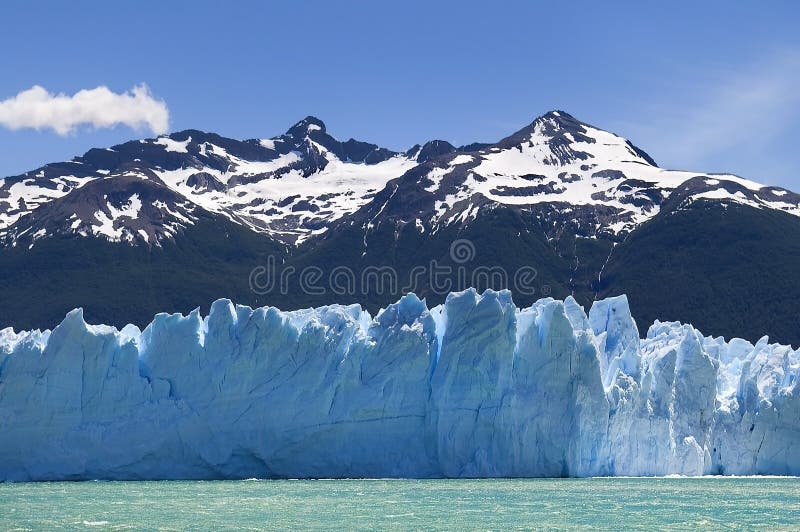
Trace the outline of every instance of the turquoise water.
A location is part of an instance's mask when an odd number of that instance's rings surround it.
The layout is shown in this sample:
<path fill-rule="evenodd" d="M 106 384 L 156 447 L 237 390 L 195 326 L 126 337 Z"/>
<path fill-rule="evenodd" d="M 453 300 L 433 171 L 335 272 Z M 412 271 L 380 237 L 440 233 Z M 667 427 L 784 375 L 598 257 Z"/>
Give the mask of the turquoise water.
<path fill-rule="evenodd" d="M 57 529 L 61 528 L 181 530 L 188 529 L 277 529 L 294 528 L 337 529 L 432 529 L 631 528 L 745 528 L 796 529 L 800 527 L 800 479 L 778 478 L 670 478 L 648 479 L 617 478 L 613 479 L 473 480 L 358 480 L 174 482 L 101 482 L 0 484 L 0 529 Z"/>

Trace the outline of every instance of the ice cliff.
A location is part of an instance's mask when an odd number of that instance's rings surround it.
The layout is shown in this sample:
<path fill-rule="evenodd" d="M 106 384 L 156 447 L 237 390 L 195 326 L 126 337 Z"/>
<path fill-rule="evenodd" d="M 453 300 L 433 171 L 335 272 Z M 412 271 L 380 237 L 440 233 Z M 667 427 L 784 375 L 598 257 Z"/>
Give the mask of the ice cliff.
<path fill-rule="evenodd" d="M 445 305 L 430 309 L 414 295 L 408 295 L 373 318 L 358 306 L 334 306 L 293 312 L 235 306 L 225 299 L 215 302 L 208 317 L 159 314 L 145 330 L 86 325 L 80 310 L 72 311 L 53 332 L 0 330 L 0 480 L 297 477 L 442 477 L 753 474 L 800 475 L 800 352 L 785 346 L 705 337 L 689 325 L 655 322 L 642 340 L 624 296 L 596 302 L 588 314 L 573 300 L 542 299 L 528 309 L 516 309 L 509 292 L 451 293 Z"/>

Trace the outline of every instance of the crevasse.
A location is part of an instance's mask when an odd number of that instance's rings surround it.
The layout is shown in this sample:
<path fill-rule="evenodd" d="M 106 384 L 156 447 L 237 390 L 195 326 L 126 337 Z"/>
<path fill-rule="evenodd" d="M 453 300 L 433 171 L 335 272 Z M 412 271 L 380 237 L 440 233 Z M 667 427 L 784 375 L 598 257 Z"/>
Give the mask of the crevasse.
<path fill-rule="evenodd" d="M 55 479 L 164 479 L 290 477 L 489 477 L 703 474 L 800 475 L 800 352 L 785 346 L 705 337 L 688 324 L 655 322 L 642 340 L 624 296 L 596 302 L 588 314 L 573 300 L 542 299 L 527 309 L 516 309 L 509 292 L 451 293 L 444 305 L 430 310 L 412 293 L 372 318 L 358 306 L 332 306 L 294 312 L 237 306 L 226 300 L 216 301 L 205 319 L 196 310 L 187 316 L 159 314 L 145 330 L 86 325 L 81 310 L 72 311 L 53 332 L 0 330 L 0 479 L 16 481 Z"/>

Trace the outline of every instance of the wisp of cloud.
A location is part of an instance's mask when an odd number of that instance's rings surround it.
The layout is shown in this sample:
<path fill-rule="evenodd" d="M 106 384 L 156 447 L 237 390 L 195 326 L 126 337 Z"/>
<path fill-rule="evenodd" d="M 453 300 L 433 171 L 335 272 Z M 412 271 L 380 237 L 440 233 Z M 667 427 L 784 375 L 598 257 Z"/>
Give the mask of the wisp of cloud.
<path fill-rule="evenodd" d="M 796 131 L 800 115 L 800 49 L 775 49 L 762 52 L 751 62 L 738 65 L 735 71 L 729 68 L 689 67 L 685 74 L 671 81 L 662 101 L 649 101 L 644 95 L 638 105 L 633 105 L 636 122 L 629 122 L 618 128 L 650 150 L 650 154 L 664 167 L 680 169 L 700 169 L 717 172 L 733 172 L 768 183 L 797 187 L 796 173 L 793 168 L 783 168 L 782 163 L 790 153 L 773 153 L 775 139 Z M 785 182 L 779 183 L 781 175 Z"/>
<path fill-rule="evenodd" d="M 105 86 L 81 90 L 71 96 L 62 93 L 54 94 L 37 85 L 25 90 L 10 98 L 0 101 L 0 125 L 13 130 L 28 128 L 40 130 L 50 129 L 61 135 L 67 135 L 80 126 L 88 126 L 96 128 L 108 128 L 120 125 L 125 125 L 136 129 L 148 128 L 155 134 L 165 133 L 168 129 L 169 121 L 169 113 L 166 103 L 153 97 L 147 85 L 141 84 L 124 93 L 115 93 Z"/>

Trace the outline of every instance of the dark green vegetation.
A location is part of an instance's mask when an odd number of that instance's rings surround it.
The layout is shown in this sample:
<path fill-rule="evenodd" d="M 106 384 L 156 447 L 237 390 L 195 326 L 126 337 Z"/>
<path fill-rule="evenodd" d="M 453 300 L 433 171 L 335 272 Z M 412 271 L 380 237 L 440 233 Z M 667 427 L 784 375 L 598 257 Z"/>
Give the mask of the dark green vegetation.
<path fill-rule="evenodd" d="M 465 226 L 451 225 L 434 232 L 421 232 L 412 225 L 381 224 L 369 230 L 365 245 L 362 227 L 339 225 L 326 238 L 311 241 L 290 254 L 285 246 L 230 222 L 203 220 L 160 247 L 111 243 L 101 239 L 63 236 L 39 240 L 32 249 L 0 248 L 0 324 L 21 329 L 54 327 L 70 309 L 83 306 L 87 322 L 146 325 L 157 312 L 187 312 L 198 306 L 205 312 L 212 301 L 222 296 L 251 306 L 274 305 L 286 310 L 335 303 L 359 303 L 373 312 L 412 290 L 433 305 L 442 302 L 447 292 L 470 286 L 513 289 L 516 303 L 523 307 L 544 296 L 562 298 L 572 294 L 587 308 L 594 298 L 626 293 L 643 334 L 654 319 L 689 321 L 706 334 L 742 337 L 754 342 L 767 333 L 772 341 L 800 345 L 800 218 L 777 211 L 724 203 L 698 202 L 691 207 L 665 211 L 637 229 L 609 255 L 611 242 L 565 235 L 550 241 L 517 211 L 500 207 Z M 250 272 L 258 266 L 271 266 L 273 271 L 263 271 L 259 281 L 276 280 L 267 293 L 258 294 L 250 289 Z M 466 238 L 473 246 L 468 259 L 459 263 L 451 258 L 451 243 Z M 513 276 L 523 268 L 532 268 L 523 281 Z M 319 268 L 302 280 L 301 272 Z M 608 258 L 599 283 L 597 275 Z M 288 289 L 281 289 L 281 273 Z"/>
<path fill-rule="evenodd" d="M 423 234 L 412 224 L 399 225 L 384 222 L 369 233 L 365 244 L 362 229 L 354 226 L 344 226 L 328 238 L 299 251 L 289 264 L 299 270 L 308 266 L 323 266 L 322 284 L 329 282 L 334 268 L 349 267 L 355 273 L 356 289 L 354 294 L 333 297 L 339 303 L 360 303 L 373 311 L 397 299 L 405 292 L 412 291 L 432 305 L 441 303 L 449 291 L 461 290 L 474 286 L 480 290 L 511 288 L 517 305 L 527 305 L 547 295 L 563 298 L 571 293 L 568 286 L 570 262 L 558 255 L 542 233 L 528 230 L 525 222 L 516 210 L 501 207 L 483 214 L 477 223 L 446 226 L 431 234 L 429 227 Z M 388 266 L 397 272 L 397 284 L 393 287 L 385 281 L 379 283 L 376 278 Z M 301 300 L 305 306 L 319 304 L 320 298 L 305 296 Z M 454 249 L 451 257 L 451 247 L 454 243 L 461 251 Z M 459 246 L 460 239 L 468 241 Z"/>
<path fill-rule="evenodd" d="M 662 213 L 640 227 L 615 249 L 603 273 L 598 297 L 626 293 L 640 328 L 647 327 L 654 319 L 690 322 L 705 334 L 739 337 L 754 341 L 767 333 L 772 341 L 800 346 L 800 218 L 771 209 L 757 209 L 737 204 L 724 204 L 705 201 L 696 203 L 692 208 Z"/>
<path fill-rule="evenodd" d="M 177 240 L 164 242 L 163 247 L 111 243 L 95 237 L 60 236 L 39 240 L 31 249 L 17 248 L 0 248 L 0 293 L 2 297 L 0 308 L 0 323 L 17 329 L 50 328 L 59 323 L 68 311 L 83 306 L 86 320 L 91 323 L 103 323 L 121 326 L 127 323 L 146 325 L 157 312 L 187 312 L 199 306 L 207 311 L 210 302 L 224 295 L 238 301 L 259 304 L 249 289 L 248 278 L 251 268 L 269 254 L 281 254 L 283 247 L 243 227 L 226 221 L 205 219 L 190 227 Z"/>

